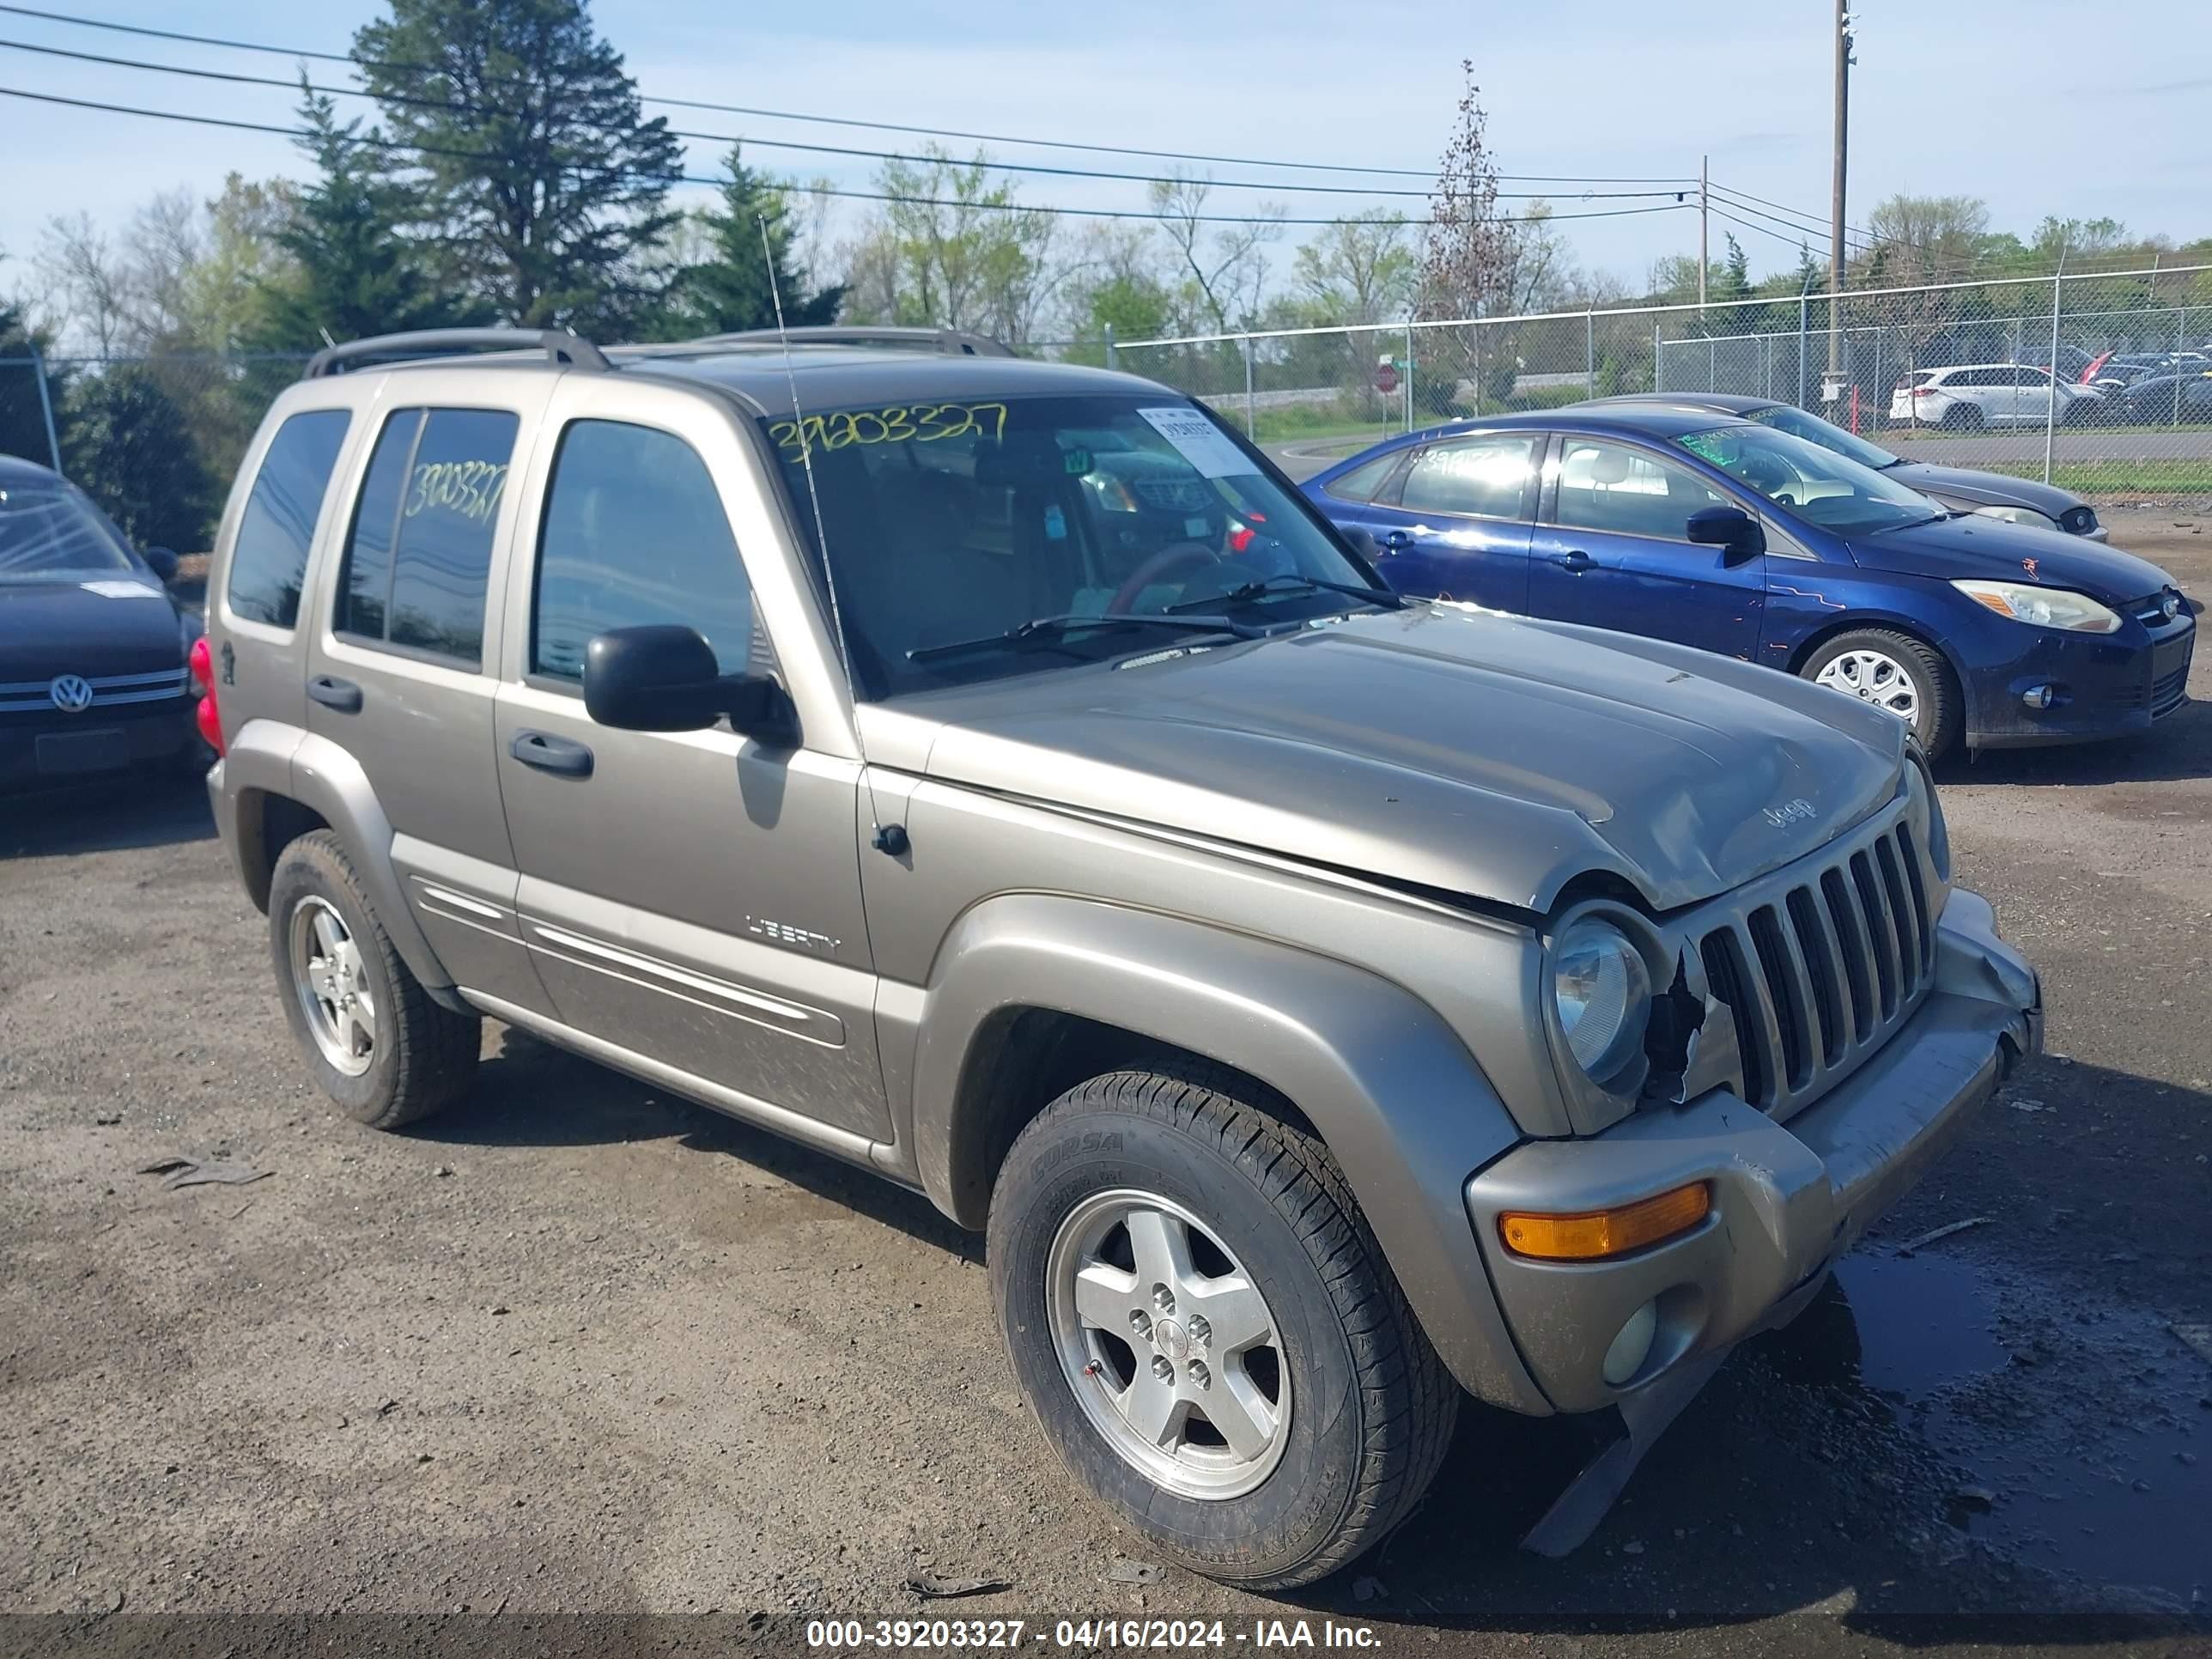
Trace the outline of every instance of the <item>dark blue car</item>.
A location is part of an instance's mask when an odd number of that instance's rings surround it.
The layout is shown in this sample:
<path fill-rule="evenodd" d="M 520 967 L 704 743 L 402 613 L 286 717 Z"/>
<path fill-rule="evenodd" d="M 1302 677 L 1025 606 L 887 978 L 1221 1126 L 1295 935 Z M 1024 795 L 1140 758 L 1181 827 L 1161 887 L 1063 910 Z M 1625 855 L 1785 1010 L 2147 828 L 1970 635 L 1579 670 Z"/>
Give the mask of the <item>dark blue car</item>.
<path fill-rule="evenodd" d="M 1929 751 L 2075 742 L 2140 732 L 2185 704 L 2197 609 L 2158 566 L 2082 538 L 1955 511 L 1859 463 L 1773 428 L 1701 412 L 1632 406 L 1507 416 L 1431 428 L 1371 447 L 1306 482 L 1305 492 L 1401 592 L 1677 641 L 1786 671 L 1858 696 L 1910 721 Z"/>

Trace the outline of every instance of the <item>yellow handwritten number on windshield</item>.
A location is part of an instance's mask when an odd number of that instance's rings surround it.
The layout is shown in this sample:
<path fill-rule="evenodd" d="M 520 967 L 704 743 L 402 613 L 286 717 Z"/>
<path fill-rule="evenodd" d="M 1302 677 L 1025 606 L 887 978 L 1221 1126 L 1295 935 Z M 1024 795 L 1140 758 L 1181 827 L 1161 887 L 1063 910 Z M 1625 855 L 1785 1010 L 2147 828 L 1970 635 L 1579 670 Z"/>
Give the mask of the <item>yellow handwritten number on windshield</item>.
<path fill-rule="evenodd" d="M 892 406 L 870 410 L 841 411 L 769 423 L 770 438 L 781 447 L 797 457 L 811 445 L 830 452 L 852 446 L 908 441 L 935 441 L 971 435 L 996 441 L 1003 438 L 1008 410 L 1002 403 L 969 404 L 947 404 Z"/>

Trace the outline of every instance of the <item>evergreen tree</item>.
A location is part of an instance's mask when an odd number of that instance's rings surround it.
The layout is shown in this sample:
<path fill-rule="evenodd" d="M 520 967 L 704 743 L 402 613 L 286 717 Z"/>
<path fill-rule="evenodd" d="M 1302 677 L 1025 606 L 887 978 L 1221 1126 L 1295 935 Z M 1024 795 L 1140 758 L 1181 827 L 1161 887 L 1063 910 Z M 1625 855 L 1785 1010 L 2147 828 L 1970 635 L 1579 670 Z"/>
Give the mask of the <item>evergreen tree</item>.
<path fill-rule="evenodd" d="M 114 366 L 80 384 L 74 399 L 69 476 L 100 503 L 139 547 L 162 545 L 186 554 L 205 549 L 213 526 L 216 489 L 193 444 L 185 414 L 143 365 Z"/>
<path fill-rule="evenodd" d="M 488 321 L 489 307 L 441 290 L 417 246 L 402 234 L 409 200 L 383 170 L 381 149 L 362 143 L 359 119 L 339 125 L 330 97 L 307 92 L 300 110 L 308 132 L 300 144 L 315 163 L 319 177 L 301 191 L 295 210 L 274 239 L 289 258 L 289 265 L 258 285 L 258 313 L 246 335 L 252 349 L 266 351 L 313 351 L 329 340 L 345 341 L 380 333 Z"/>
<path fill-rule="evenodd" d="M 810 275 L 797 260 L 787 188 L 743 166 L 738 149 L 733 146 L 725 163 L 729 175 L 720 188 L 718 206 L 698 216 L 708 240 L 708 258 L 681 267 L 673 282 L 665 329 L 674 338 L 775 327 L 777 321 L 769 272 L 781 295 L 785 324 L 792 327 L 833 323 L 846 290 L 841 285 L 809 292 Z M 766 223 L 768 257 L 763 256 L 763 221 Z"/>
<path fill-rule="evenodd" d="M 583 0 L 392 0 L 391 18 L 367 24 L 356 33 L 353 57 L 407 166 L 395 179 L 412 199 L 412 218 L 434 239 L 461 293 L 485 302 L 505 321 L 621 332 L 656 303 L 648 256 L 678 219 L 666 207 L 667 189 L 681 167 L 681 148 L 660 117 L 648 121 L 621 56 L 593 31 Z"/>
<path fill-rule="evenodd" d="M 52 459 L 35 368 L 28 360 L 33 349 L 45 357 L 52 350 L 50 332 L 31 327 L 17 307 L 0 300 L 0 453 L 51 465 Z M 65 384 L 49 356 L 46 367 L 54 417 L 66 441 Z"/>

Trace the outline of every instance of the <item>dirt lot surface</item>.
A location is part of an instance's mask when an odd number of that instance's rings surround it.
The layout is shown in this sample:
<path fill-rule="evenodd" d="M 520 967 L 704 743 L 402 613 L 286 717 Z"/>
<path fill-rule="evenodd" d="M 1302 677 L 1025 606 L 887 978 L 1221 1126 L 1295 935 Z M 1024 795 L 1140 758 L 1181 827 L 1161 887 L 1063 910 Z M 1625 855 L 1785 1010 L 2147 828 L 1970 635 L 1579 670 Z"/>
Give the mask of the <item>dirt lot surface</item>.
<path fill-rule="evenodd" d="M 1380 1556 L 1293 1602 L 1237 1595 L 1171 1571 L 1149 1584 L 1109 1579 L 1140 1547 L 1078 1498 L 1018 1398 L 996 1340 L 980 1249 L 920 1199 L 489 1024 L 479 1085 L 461 1109 L 412 1133 L 380 1136 L 337 1117 L 308 1086 L 274 997 L 265 937 L 189 787 L 49 801 L 0 812 L 0 1608 L 12 1653 L 210 1633 L 211 1651 L 279 1652 L 374 1624 L 182 1622 L 150 1614 L 706 1613 L 730 1623 L 652 1626 L 661 1646 L 720 1630 L 797 1646 L 796 1617 L 1218 1615 L 1232 1638 L 1262 1617 L 1362 1623 L 1388 1650 L 1578 1653 L 1935 1650 L 2203 1650 L 2212 1581 L 2212 1358 L 2173 1331 L 2212 1324 L 2212 712 L 2193 707 L 2141 743 L 1958 766 L 1945 789 L 1959 867 L 2046 975 L 2052 1056 L 2024 1072 L 1795 1331 L 1739 1352 L 1668 1433 L 1589 1546 L 1556 1563 L 1510 1547 L 1572 1447 L 1559 1428 L 1471 1413 L 1435 1494 Z M 2115 538 L 2212 595 L 2212 527 L 2152 511 L 2111 514 Z M 170 1189 L 141 1167 L 174 1156 L 250 1164 L 265 1180 Z M 930 1604 L 905 1586 L 918 1570 L 1006 1579 L 1006 1590 Z M 1898 1246 L 1964 1220 L 1975 1224 L 1907 1255 Z M 2212 699 L 2212 652 L 2201 652 L 2192 692 Z"/>

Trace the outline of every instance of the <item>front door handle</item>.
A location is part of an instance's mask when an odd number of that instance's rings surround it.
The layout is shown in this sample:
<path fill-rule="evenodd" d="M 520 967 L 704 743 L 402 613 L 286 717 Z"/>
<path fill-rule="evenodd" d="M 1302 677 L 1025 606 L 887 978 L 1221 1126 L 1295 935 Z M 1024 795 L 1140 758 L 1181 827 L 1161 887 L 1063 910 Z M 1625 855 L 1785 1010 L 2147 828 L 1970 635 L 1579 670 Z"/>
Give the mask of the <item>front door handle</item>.
<path fill-rule="evenodd" d="M 1551 562 L 1571 573 L 1581 574 L 1595 568 L 1597 563 L 1589 555 L 1580 550 L 1572 550 L 1564 553 L 1551 556 Z"/>
<path fill-rule="evenodd" d="M 1410 533 L 1402 529 L 1392 529 L 1382 539 L 1382 547 L 1386 553 L 1395 553 L 1403 551 L 1413 544 L 1413 538 Z"/>
<path fill-rule="evenodd" d="M 361 687 L 354 682 L 331 675 L 319 675 L 310 678 L 307 691 L 312 699 L 338 712 L 349 714 L 359 713 L 363 705 L 363 696 Z"/>
<path fill-rule="evenodd" d="M 582 743 L 539 731 L 525 729 L 516 732 L 509 749 L 514 757 L 526 765 L 557 775 L 583 778 L 592 776 L 594 762 L 592 750 Z"/>

